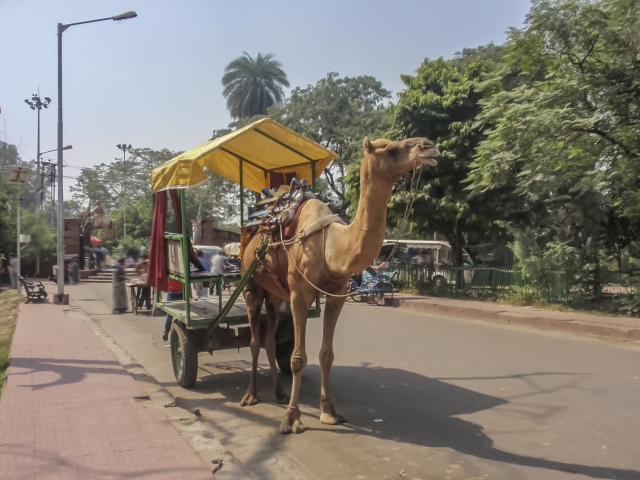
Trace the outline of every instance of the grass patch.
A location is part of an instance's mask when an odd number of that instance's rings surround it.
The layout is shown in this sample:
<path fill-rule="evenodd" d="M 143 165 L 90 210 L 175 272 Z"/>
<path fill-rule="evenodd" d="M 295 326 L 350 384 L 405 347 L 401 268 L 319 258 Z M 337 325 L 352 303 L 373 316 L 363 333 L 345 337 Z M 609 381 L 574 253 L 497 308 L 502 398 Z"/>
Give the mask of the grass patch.
<path fill-rule="evenodd" d="M 20 295 L 14 290 L 9 290 L 4 292 L 0 293 L 0 381 L 0 394 L 4 384 L 6 371 L 8 367 L 10 350 L 12 338 L 15 328 L 19 304 L 24 301 L 24 297 Z"/>

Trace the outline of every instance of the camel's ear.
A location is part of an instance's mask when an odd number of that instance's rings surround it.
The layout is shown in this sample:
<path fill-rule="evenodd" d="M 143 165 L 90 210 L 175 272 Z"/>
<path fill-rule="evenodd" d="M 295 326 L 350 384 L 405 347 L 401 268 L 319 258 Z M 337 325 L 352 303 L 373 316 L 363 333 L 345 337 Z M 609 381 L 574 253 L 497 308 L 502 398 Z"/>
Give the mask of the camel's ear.
<path fill-rule="evenodd" d="M 369 137 L 365 137 L 363 142 L 363 146 L 366 152 L 371 153 L 375 152 L 375 148 L 368 138 Z"/>

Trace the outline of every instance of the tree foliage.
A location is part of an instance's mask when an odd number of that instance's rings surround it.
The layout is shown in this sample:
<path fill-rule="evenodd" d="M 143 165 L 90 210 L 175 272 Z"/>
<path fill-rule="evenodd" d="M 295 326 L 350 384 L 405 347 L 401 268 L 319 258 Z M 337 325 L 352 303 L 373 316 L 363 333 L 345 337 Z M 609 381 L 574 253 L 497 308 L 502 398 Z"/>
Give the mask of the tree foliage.
<path fill-rule="evenodd" d="M 226 66 L 222 82 L 224 87 L 223 94 L 227 100 L 227 107 L 232 117 L 236 119 L 266 114 L 268 107 L 283 102 L 284 96 L 283 87 L 289 87 L 289 82 L 280 62 L 274 60 L 273 54 L 263 55 L 259 53 L 255 59 L 244 51 L 244 55 L 234 60 Z"/>
<path fill-rule="evenodd" d="M 477 89 L 481 76 L 493 65 L 480 57 L 485 52 L 496 53 L 494 48 L 488 48 L 467 50 L 464 57 L 460 54 L 453 62 L 441 58 L 434 60 L 426 59 L 413 75 L 405 75 L 401 77 L 406 87 L 399 95 L 399 103 L 391 108 L 392 124 L 391 134 L 393 138 L 426 137 L 435 142 L 441 152 L 437 167 L 423 167 L 416 175 L 415 193 L 409 190 L 415 174 L 409 174 L 394 187 L 389 213 L 391 223 L 398 225 L 403 218 L 408 205 L 413 200 L 413 207 L 409 214 L 409 229 L 415 235 L 424 236 L 438 232 L 444 234 L 452 246 L 454 265 L 462 265 L 462 248 L 472 233 L 477 232 L 487 235 L 493 227 L 491 215 L 487 215 L 488 197 L 481 192 L 469 191 L 465 182 L 478 144 L 484 137 L 481 131 L 473 125 L 480 110 L 481 93 Z"/>
<path fill-rule="evenodd" d="M 499 198 L 499 215 L 514 228 L 515 236 L 531 227 L 544 252 L 558 251 L 563 246 L 581 249 L 584 263 L 590 256 L 584 250 L 590 237 L 601 241 L 620 257 L 620 251 L 637 233 L 637 216 L 640 211 L 639 179 L 640 168 L 640 40 L 637 34 L 640 24 L 640 3 L 636 0 L 535 0 L 524 29 L 511 31 L 506 45 L 503 67 L 485 78 L 479 87 L 485 94 L 477 125 L 485 131 L 487 138 L 479 147 L 469 176 L 475 192 L 487 192 Z"/>

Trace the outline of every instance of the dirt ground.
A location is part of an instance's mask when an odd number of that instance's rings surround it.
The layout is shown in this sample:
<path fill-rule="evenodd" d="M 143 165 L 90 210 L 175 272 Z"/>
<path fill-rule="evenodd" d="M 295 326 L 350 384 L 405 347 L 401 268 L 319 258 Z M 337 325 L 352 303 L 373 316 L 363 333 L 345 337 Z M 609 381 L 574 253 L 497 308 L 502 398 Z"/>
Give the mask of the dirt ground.
<path fill-rule="evenodd" d="M 0 293 L 0 384 L 0 392 L 5 380 L 5 372 L 8 365 L 11 342 L 18 314 L 18 310 L 19 304 L 25 299 L 14 290 L 8 290 Z"/>

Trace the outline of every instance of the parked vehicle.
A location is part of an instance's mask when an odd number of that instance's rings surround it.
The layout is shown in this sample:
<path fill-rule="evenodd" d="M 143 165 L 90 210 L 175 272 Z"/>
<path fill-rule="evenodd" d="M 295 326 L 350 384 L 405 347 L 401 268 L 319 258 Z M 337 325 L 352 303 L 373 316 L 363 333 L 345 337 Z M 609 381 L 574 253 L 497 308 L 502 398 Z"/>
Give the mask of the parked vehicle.
<path fill-rule="evenodd" d="M 347 293 L 349 294 L 348 300 L 356 302 L 361 302 L 365 301 L 379 305 L 387 306 L 392 304 L 394 291 L 392 280 L 396 275 L 395 273 L 390 276 L 386 274 L 380 274 L 370 267 L 360 274 L 353 275 L 348 285 Z"/>

